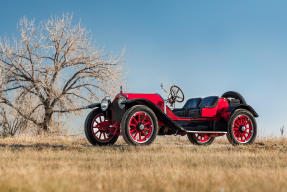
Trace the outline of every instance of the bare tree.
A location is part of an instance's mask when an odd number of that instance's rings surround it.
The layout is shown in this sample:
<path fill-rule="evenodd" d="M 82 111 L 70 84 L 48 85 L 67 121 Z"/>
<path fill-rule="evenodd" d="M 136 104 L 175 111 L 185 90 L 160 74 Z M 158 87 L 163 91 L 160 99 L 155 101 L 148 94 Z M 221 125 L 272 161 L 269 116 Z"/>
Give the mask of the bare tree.
<path fill-rule="evenodd" d="M 27 126 L 28 122 L 25 118 L 22 117 L 16 112 L 10 108 L 9 108 L 5 105 L 1 104 L 3 105 L 0 105 L 0 133 L 2 137 L 13 136 L 25 130 Z"/>
<path fill-rule="evenodd" d="M 78 112 L 86 108 L 87 105 L 96 101 L 104 94 L 112 95 L 111 91 L 115 90 L 114 87 L 118 87 L 122 80 L 122 64 L 121 55 L 115 57 L 104 54 L 103 50 L 99 49 L 95 47 L 89 34 L 79 23 L 75 24 L 72 23 L 72 17 L 68 15 L 64 15 L 61 17 L 54 17 L 45 22 L 35 25 L 33 20 L 30 21 L 24 18 L 19 23 L 20 37 L 12 42 L 6 39 L 0 41 L 0 68 L 2 73 L 2 77 L 0 87 L 0 102 L 8 106 L 14 110 L 23 118 L 39 127 L 44 131 L 48 131 L 54 115 L 64 114 L 74 112 Z M 28 105 L 30 110 L 23 110 L 23 107 Z M 30 98 L 32 102 L 27 102 L 27 98 Z"/>
<path fill-rule="evenodd" d="M 284 137 L 284 133 L 285 131 L 284 124 L 280 129 L 281 138 L 282 137 Z"/>
<path fill-rule="evenodd" d="M 22 133 L 28 129 L 26 129 L 29 125 L 29 133 L 35 132 L 35 130 L 36 126 L 20 115 L 19 114 L 15 109 L 10 107 L 4 103 L 0 103 L 0 134 L 2 137 L 13 136 Z M 27 95 L 25 96 L 27 97 L 19 97 L 21 98 L 11 96 L 9 97 L 14 99 L 12 101 L 17 109 L 21 110 L 21 112 L 25 114 L 29 114 L 29 112 L 32 108 L 31 109 L 32 98 Z M 0 78 L 0 90 L 2 90 L 3 89 L 2 84 L 3 86 L 2 80 L 4 79 L 4 75 L 2 75 L 0 70 L 0 74 L 2 78 Z M 6 92 L 0 92 L 0 96 L 3 98 L 6 98 Z"/>

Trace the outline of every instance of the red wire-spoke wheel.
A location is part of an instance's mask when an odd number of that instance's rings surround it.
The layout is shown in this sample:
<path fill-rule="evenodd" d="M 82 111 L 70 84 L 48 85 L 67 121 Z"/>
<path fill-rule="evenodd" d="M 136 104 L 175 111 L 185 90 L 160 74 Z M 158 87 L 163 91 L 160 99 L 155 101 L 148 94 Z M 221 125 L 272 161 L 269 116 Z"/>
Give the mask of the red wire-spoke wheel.
<path fill-rule="evenodd" d="M 212 144 L 215 138 L 216 137 L 211 137 L 210 134 L 204 133 L 189 133 L 187 134 L 189 141 L 190 139 L 190 142 L 196 145 L 208 145 Z"/>
<path fill-rule="evenodd" d="M 142 105 L 137 105 L 132 107 L 128 110 L 125 113 L 121 123 L 121 129 L 122 135 L 124 139 L 128 144 L 137 145 L 147 145 L 152 143 L 156 136 L 158 131 L 158 126 L 157 119 L 154 113 L 151 109 L 146 106 Z"/>
<path fill-rule="evenodd" d="M 100 109 L 96 109 L 89 114 L 86 119 L 85 126 L 85 133 L 87 138 L 91 144 L 96 145 L 110 145 L 114 144 L 117 140 L 118 139 L 118 135 L 113 135 L 111 131 L 114 130 L 110 128 L 111 122 L 111 120 L 106 118 L 104 114 Z"/>
<path fill-rule="evenodd" d="M 196 133 L 194 134 L 196 138 L 198 141 L 203 143 L 208 141 L 208 139 L 209 141 L 211 137 L 207 134 L 203 133 Z"/>
<path fill-rule="evenodd" d="M 256 137 L 257 131 L 257 127 L 256 122 L 254 117 L 249 111 L 242 109 L 241 109 L 234 112 L 229 121 L 227 139 L 234 145 L 245 144 L 249 144 L 253 143 Z"/>
<path fill-rule="evenodd" d="M 129 131 L 130 135 L 136 142 L 141 143 L 145 142 L 150 139 L 151 136 L 154 129 L 151 117 L 146 113 L 144 112 L 137 112 L 130 118 L 129 125 Z"/>
<path fill-rule="evenodd" d="M 251 121 L 248 117 L 241 115 L 239 116 L 237 116 L 233 123 L 233 133 L 237 139 L 239 141 L 245 143 L 243 142 L 248 142 L 248 141 L 253 133 L 253 127 Z"/>
<path fill-rule="evenodd" d="M 108 141 L 112 139 L 112 136 L 110 132 L 109 131 L 109 126 L 111 125 L 111 121 L 108 119 L 106 119 L 103 113 L 99 113 L 101 114 L 96 115 L 93 120 L 92 123 L 91 128 L 94 136 L 96 140 L 98 140 L 102 142 L 104 142 Z"/>

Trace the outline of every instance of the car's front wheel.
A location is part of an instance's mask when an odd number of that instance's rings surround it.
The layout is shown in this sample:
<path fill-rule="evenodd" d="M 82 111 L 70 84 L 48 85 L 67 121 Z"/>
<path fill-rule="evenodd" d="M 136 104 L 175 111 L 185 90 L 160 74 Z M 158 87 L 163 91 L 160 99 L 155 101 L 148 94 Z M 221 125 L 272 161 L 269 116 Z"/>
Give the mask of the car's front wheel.
<path fill-rule="evenodd" d="M 211 137 L 210 134 L 204 133 L 188 133 L 187 135 L 189 140 L 192 144 L 199 145 L 208 145 L 212 144 L 215 138 L 216 137 Z"/>
<path fill-rule="evenodd" d="M 228 130 L 227 137 L 230 143 L 234 145 L 251 144 L 253 143 L 256 137 L 257 133 L 257 127 L 255 119 L 253 115 L 247 110 L 243 109 L 239 109 L 234 112 L 231 116 L 228 125 Z"/>
<path fill-rule="evenodd" d="M 141 105 L 136 105 L 127 110 L 124 115 L 121 122 L 121 132 L 124 139 L 128 144 L 137 145 L 148 145 L 152 143 L 155 139 L 157 135 L 158 131 L 158 123 L 157 118 L 153 111 L 149 108 L 147 106 Z"/>
<path fill-rule="evenodd" d="M 106 117 L 104 113 L 101 109 L 96 109 L 89 113 L 89 114 L 86 119 L 85 124 L 85 133 L 86 137 L 91 144 L 100 146 L 107 145 L 112 145 L 117 141 L 118 137 L 118 135 L 113 135 L 110 128 L 111 122 L 111 120 L 107 118 Z"/>

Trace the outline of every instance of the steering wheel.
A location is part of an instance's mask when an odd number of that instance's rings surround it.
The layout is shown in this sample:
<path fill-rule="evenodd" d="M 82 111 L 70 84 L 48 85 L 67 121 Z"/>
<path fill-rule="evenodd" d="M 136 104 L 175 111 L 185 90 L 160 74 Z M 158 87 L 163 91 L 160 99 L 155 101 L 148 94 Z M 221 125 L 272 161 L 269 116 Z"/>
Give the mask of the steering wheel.
<path fill-rule="evenodd" d="M 178 86 L 174 85 L 172 87 L 171 85 L 170 92 L 168 98 L 168 102 L 173 106 L 175 102 L 179 102 L 180 103 L 184 101 L 184 94 L 183 92 Z"/>

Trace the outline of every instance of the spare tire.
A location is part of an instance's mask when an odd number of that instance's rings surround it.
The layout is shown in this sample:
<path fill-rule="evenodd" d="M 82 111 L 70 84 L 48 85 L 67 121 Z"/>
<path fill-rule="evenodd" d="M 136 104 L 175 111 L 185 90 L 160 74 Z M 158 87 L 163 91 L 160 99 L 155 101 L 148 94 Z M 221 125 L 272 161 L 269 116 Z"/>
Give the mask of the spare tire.
<path fill-rule="evenodd" d="M 246 106 L 246 102 L 243 96 L 237 92 L 233 91 L 227 91 L 229 92 L 225 92 L 221 97 L 226 98 L 231 98 L 238 99 L 240 102 L 240 104 L 245 104 Z"/>

